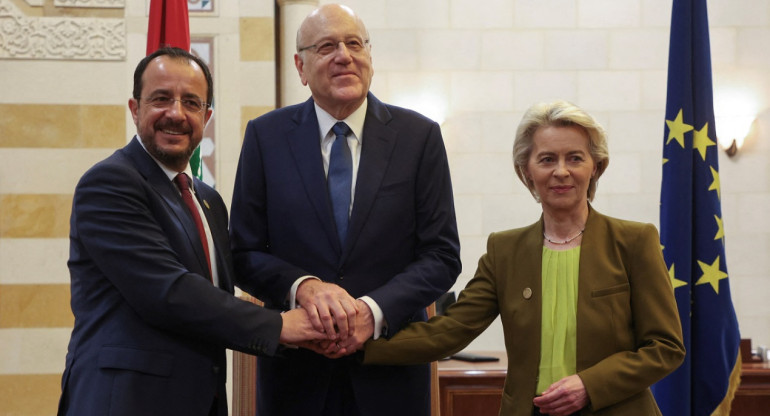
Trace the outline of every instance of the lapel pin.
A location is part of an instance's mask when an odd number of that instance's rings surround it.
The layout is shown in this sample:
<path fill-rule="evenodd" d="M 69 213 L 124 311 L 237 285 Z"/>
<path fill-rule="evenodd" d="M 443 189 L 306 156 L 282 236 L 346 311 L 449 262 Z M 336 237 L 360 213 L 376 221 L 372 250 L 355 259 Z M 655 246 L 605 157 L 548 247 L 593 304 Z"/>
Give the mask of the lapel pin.
<path fill-rule="evenodd" d="M 206 208 L 210 210 L 211 209 L 208 202 L 206 202 L 208 201 L 204 199 L 203 201 L 205 206 L 206 206 Z"/>
<path fill-rule="evenodd" d="M 524 298 L 524 299 L 528 300 L 532 297 L 532 293 L 533 293 L 531 288 L 528 287 L 523 290 L 522 294 Z"/>

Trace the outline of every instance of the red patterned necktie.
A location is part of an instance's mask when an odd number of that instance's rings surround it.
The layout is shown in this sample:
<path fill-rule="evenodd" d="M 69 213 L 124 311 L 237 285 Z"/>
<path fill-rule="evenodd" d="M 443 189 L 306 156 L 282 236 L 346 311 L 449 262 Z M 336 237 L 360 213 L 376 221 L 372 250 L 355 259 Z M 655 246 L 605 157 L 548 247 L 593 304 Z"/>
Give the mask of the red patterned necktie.
<path fill-rule="evenodd" d="M 184 173 L 180 173 L 175 177 L 174 181 L 180 191 L 184 201 L 188 208 L 196 225 L 204 251 L 209 272 L 208 276 L 210 280 L 212 274 L 211 270 L 210 257 L 208 243 L 201 217 L 193 198 L 190 188 L 189 177 Z"/>

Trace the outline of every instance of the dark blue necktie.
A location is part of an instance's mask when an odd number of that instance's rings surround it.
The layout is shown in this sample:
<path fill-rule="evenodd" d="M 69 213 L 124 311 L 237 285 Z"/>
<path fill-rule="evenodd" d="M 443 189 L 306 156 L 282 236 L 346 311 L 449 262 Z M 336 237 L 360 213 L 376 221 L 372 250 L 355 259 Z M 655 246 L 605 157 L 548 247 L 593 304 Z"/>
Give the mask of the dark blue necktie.
<path fill-rule="evenodd" d="M 336 137 L 331 149 L 330 155 L 328 175 L 328 186 L 340 243 L 344 244 L 346 234 L 348 225 L 351 200 L 352 172 L 352 158 L 350 149 L 347 142 L 347 135 L 351 129 L 343 122 L 337 122 L 332 129 Z"/>

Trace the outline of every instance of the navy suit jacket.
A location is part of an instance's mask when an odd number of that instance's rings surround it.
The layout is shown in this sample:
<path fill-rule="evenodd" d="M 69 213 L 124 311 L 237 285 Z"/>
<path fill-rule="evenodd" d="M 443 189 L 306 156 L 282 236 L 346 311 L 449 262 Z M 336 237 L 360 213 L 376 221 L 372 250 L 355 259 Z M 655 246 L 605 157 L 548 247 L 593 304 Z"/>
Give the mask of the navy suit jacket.
<path fill-rule="evenodd" d="M 254 354 L 274 354 L 279 346 L 281 317 L 276 313 L 233 297 L 233 271 L 229 245 L 226 207 L 217 192 L 197 179 L 194 186 L 212 233 L 218 268 L 219 288 L 210 283 L 202 246 L 192 218 L 175 186 L 135 138 L 128 145 L 86 172 L 77 185 L 72 206 L 70 238 L 71 305 L 75 321 L 66 359 L 59 415 L 208 415 L 216 396 L 219 416 L 227 414 L 225 386 L 226 374 L 225 347 Z"/>
<path fill-rule="evenodd" d="M 362 137 L 362 145 L 353 204 L 345 246 L 339 245 L 321 154 L 318 123 L 312 98 L 304 103 L 276 110 L 248 122 L 236 179 L 231 214 L 231 237 L 239 287 L 263 300 L 268 308 L 285 309 L 291 286 L 301 276 L 312 275 L 341 286 L 354 297 L 369 296 L 381 307 L 388 326 L 386 337 L 412 321 L 425 319 L 425 308 L 453 285 L 460 271 L 459 246 L 449 169 L 439 125 L 412 111 L 384 104 L 370 93 Z M 351 375 L 353 396 L 363 414 L 412 414 L 429 399 L 427 366 L 405 367 L 361 367 L 355 359 L 330 360 L 305 350 L 285 352 L 285 358 L 259 359 L 258 384 L 260 415 L 319 414 L 332 371 L 346 371 Z M 389 401 L 383 397 L 399 397 Z"/>

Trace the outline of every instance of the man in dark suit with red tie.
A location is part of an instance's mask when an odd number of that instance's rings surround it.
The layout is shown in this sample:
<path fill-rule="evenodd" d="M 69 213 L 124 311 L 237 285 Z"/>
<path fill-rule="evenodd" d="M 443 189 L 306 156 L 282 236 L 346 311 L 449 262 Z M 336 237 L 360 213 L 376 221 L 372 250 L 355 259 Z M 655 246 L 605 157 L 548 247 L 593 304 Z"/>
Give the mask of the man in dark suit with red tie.
<path fill-rule="evenodd" d="M 310 349 L 291 350 L 280 357 L 258 358 L 257 401 L 259 416 L 427 415 L 430 407 L 428 365 L 364 367 L 353 356 L 332 360 L 317 352 L 336 356 L 358 349 L 369 337 L 390 336 L 409 322 L 425 319 L 425 308 L 453 285 L 460 271 L 459 245 L 447 157 L 438 124 L 414 112 L 382 103 L 369 90 L 373 72 L 368 33 L 362 21 L 347 7 L 331 4 L 320 7 L 306 18 L 298 31 L 295 61 L 302 83 L 309 86 L 312 96 L 307 102 L 273 111 L 248 123 L 235 183 L 231 221 L 231 237 L 239 287 L 257 296 L 274 310 L 293 310 L 297 305 L 309 312 L 317 329 L 326 331 L 328 342 Z"/>
<path fill-rule="evenodd" d="M 189 158 L 202 139 L 202 131 L 212 112 L 209 106 L 213 95 L 211 74 L 202 60 L 180 49 L 163 48 L 142 60 L 135 71 L 133 97 L 128 102 L 138 133 L 130 143 L 87 171 L 78 183 L 73 200 L 70 235 L 71 307 L 76 319 L 67 354 L 59 410 L 60 415 L 88 416 L 121 415 L 216 415 L 227 415 L 225 347 L 253 354 L 272 355 L 281 350 L 280 343 L 292 343 L 324 336 L 313 329 L 306 311 L 292 311 L 281 314 L 233 297 L 234 276 L 229 245 L 227 210 L 218 192 L 197 179 L 191 181 Z"/>

